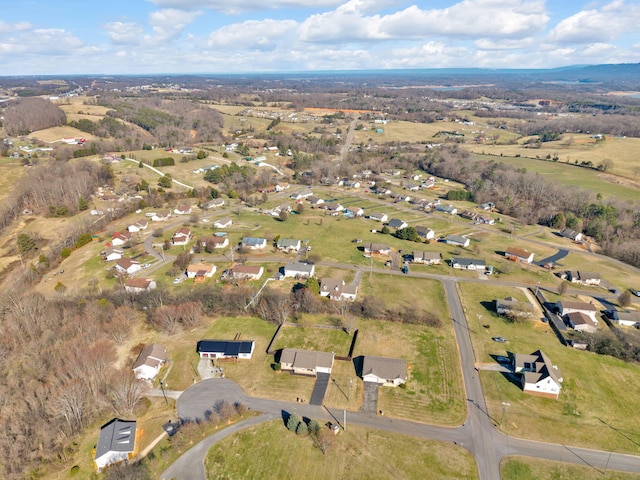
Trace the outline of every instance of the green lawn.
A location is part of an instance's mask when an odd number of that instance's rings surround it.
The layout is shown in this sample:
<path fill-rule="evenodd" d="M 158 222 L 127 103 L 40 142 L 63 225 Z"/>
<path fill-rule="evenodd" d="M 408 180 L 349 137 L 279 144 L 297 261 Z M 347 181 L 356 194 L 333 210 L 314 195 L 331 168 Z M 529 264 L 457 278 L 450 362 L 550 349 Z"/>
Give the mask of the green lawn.
<path fill-rule="evenodd" d="M 297 348 L 301 349 L 325 352 L 333 352 L 339 356 L 347 356 L 353 337 L 341 329 L 333 329 L 306 327 L 283 326 L 280 331 L 279 335 L 272 349 L 276 350 L 284 348 Z"/>
<path fill-rule="evenodd" d="M 543 350 L 562 373 L 563 387 L 558 401 L 524 394 L 519 386 L 498 372 L 482 371 L 481 378 L 490 414 L 498 423 L 502 423 L 502 430 L 511 435 L 537 440 L 638 454 L 640 419 L 635 413 L 640 407 L 640 386 L 637 381 L 640 366 L 623 362 L 612 357 L 599 355 L 562 346 L 547 323 L 532 320 L 519 324 L 510 323 L 494 314 L 492 300 L 519 292 L 517 289 L 461 284 L 460 288 L 477 361 L 483 363 L 495 362 L 490 355 L 504 355 L 508 352 L 519 353 L 531 353 L 538 349 Z M 503 336 L 509 340 L 506 344 L 492 342 L 491 336 Z M 503 418 L 503 402 L 509 403 Z"/>
<path fill-rule="evenodd" d="M 503 462 L 501 468 L 501 476 L 502 480 L 547 480 L 570 479 L 593 480 L 635 480 L 640 479 L 640 474 L 622 472 L 606 469 L 606 465 L 591 466 L 576 465 L 565 463 L 526 457 L 512 456 L 514 457 L 507 457 Z M 567 451 L 567 456 L 572 454 Z"/>
<path fill-rule="evenodd" d="M 260 478 L 264 480 L 276 480 L 302 478 L 310 480 L 331 479 L 396 479 L 401 478 L 458 479 L 478 479 L 475 463 L 470 454 L 461 448 L 446 443 L 430 441 L 374 430 L 352 427 L 336 436 L 336 446 L 324 456 L 309 437 L 300 437 L 287 430 L 280 419 L 254 427 L 250 427 L 215 445 L 206 457 L 205 464 L 209 479 L 237 479 Z"/>

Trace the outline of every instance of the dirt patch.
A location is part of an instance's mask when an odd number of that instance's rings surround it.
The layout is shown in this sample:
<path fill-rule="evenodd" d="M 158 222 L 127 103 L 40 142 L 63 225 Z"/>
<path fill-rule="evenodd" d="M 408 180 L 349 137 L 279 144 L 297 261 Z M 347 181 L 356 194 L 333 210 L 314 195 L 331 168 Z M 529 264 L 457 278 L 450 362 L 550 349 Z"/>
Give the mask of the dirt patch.
<path fill-rule="evenodd" d="M 635 188 L 640 188 L 640 181 L 635 180 L 606 173 L 600 173 L 596 176 L 600 179 L 607 182 Z"/>

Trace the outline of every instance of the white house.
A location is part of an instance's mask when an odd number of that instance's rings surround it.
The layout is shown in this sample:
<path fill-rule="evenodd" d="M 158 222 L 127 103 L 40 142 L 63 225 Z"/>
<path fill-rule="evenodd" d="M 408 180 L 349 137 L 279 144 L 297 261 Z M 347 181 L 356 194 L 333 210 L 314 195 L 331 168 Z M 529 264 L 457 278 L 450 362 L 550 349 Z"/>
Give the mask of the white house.
<path fill-rule="evenodd" d="M 200 247 L 207 249 L 208 252 L 211 249 L 215 249 L 224 248 L 229 245 L 229 240 L 227 236 L 214 236 L 210 237 L 206 237 L 199 240 Z"/>
<path fill-rule="evenodd" d="M 579 271 L 567 271 L 567 278 L 571 283 L 575 283 L 587 286 L 599 286 L 601 282 L 601 277 L 599 273 L 581 270 Z"/>
<path fill-rule="evenodd" d="M 172 239 L 172 243 L 175 245 L 187 245 L 191 239 L 191 232 L 189 228 L 183 227 L 173 234 Z"/>
<path fill-rule="evenodd" d="M 159 344 L 151 344 L 144 347 L 138 356 L 132 367 L 132 369 L 137 379 L 152 380 L 156 377 L 161 367 L 165 364 L 168 359 L 166 347 Z"/>
<path fill-rule="evenodd" d="M 456 215 L 458 211 L 454 206 L 450 205 L 442 205 L 440 204 L 435 206 L 436 211 L 438 211 L 452 215 Z"/>
<path fill-rule="evenodd" d="M 244 341 L 242 340 L 202 340 L 197 343 L 197 351 L 201 358 L 221 359 L 228 358 L 251 359 L 253 353 L 255 348 L 255 341 L 251 340 Z"/>
<path fill-rule="evenodd" d="M 457 258 L 455 257 L 450 260 L 451 267 L 458 269 L 477 270 L 484 271 L 486 268 L 486 263 L 484 260 L 480 260 L 467 258 Z"/>
<path fill-rule="evenodd" d="M 368 217 L 370 219 L 376 221 L 383 222 L 383 223 L 388 221 L 388 217 L 387 214 L 379 212 L 371 212 Z"/>
<path fill-rule="evenodd" d="M 280 238 L 276 244 L 276 249 L 287 252 L 297 252 L 301 247 L 301 241 L 299 240 L 284 238 Z"/>
<path fill-rule="evenodd" d="M 233 221 L 230 217 L 226 217 L 221 219 L 217 220 L 213 223 L 213 227 L 216 228 L 228 228 L 233 225 Z"/>
<path fill-rule="evenodd" d="M 572 312 L 565 315 L 566 320 L 570 327 L 577 331 L 592 333 L 596 333 L 597 329 L 596 323 L 587 315 L 581 312 Z"/>
<path fill-rule="evenodd" d="M 169 211 L 164 211 L 160 212 L 157 212 L 152 215 L 151 220 L 156 222 L 159 221 L 167 221 L 171 216 L 171 212 Z"/>
<path fill-rule="evenodd" d="M 131 240 L 131 234 L 127 231 L 123 231 L 121 232 L 115 232 L 113 235 L 111 244 L 114 246 L 121 246 L 125 244 L 130 240 Z"/>
<path fill-rule="evenodd" d="M 560 233 L 561 237 L 568 238 L 575 242 L 579 242 L 583 240 L 583 235 L 581 232 L 575 231 L 569 228 L 564 228 Z"/>
<path fill-rule="evenodd" d="M 326 373 L 330 375 L 334 360 L 334 353 L 322 352 L 289 348 L 284 348 L 280 354 L 279 362 L 283 371 L 290 371 L 295 374 L 310 375 L 315 376 L 319 373 Z"/>
<path fill-rule="evenodd" d="M 391 250 L 390 246 L 385 244 L 371 243 L 364 243 L 364 252 L 367 254 L 390 255 Z"/>
<path fill-rule="evenodd" d="M 512 356 L 512 366 L 514 373 L 520 374 L 523 391 L 530 394 L 550 398 L 557 399 L 561 390 L 562 376 L 558 369 L 540 349 L 530 355 L 524 354 L 516 354 Z"/>
<path fill-rule="evenodd" d="M 427 240 L 431 240 L 435 239 L 435 231 L 427 227 L 423 226 L 416 226 L 416 231 L 419 236 Z"/>
<path fill-rule="evenodd" d="M 267 245 L 267 240 L 264 238 L 244 237 L 241 242 L 241 247 L 244 248 L 253 250 L 264 249 Z"/>
<path fill-rule="evenodd" d="M 290 198 L 296 200 L 300 200 L 309 197 L 313 195 L 313 191 L 306 189 L 291 195 Z"/>
<path fill-rule="evenodd" d="M 181 205 L 183 206 L 178 206 L 175 210 L 174 208 L 174 213 L 177 215 L 189 215 L 193 212 L 191 206 L 187 205 Z"/>
<path fill-rule="evenodd" d="M 211 278 L 215 274 L 216 270 L 216 266 L 212 264 L 195 263 L 188 266 L 186 272 L 188 278 L 194 279 L 198 277 Z"/>
<path fill-rule="evenodd" d="M 570 313 L 576 312 L 580 312 L 585 314 L 589 316 L 594 323 L 598 324 L 597 314 L 598 316 L 598 310 L 593 304 L 584 302 L 572 301 L 558 301 L 556 305 L 557 310 L 560 316 L 564 316 Z"/>
<path fill-rule="evenodd" d="M 412 260 L 413 263 L 416 263 L 430 265 L 436 265 L 441 264 L 442 259 L 442 255 L 438 252 L 413 251 Z"/>
<path fill-rule="evenodd" d="M 307 278 L 312 277 L 315 273 L 315 265 L 306 263 L 298 262 L 290 262 L 284 265 L 284 277 Z"/>
<path fill-rule="evenodd" d="M 201 203 L 201 208 L 204 209 L 213 209 L 218 208 L 224 206 L 225 202 L 224 199 L 220 198 L 216 198 L 209 201 L 202 204 Z"/>
<path fill-rule="evenodd" d="M 114 261 L 119 260 L 123 257 L 124 253 L 124 251 L 123 250 L 113 246 L 112 246 L 110 247 L 109 247 L 104 251 L 102 256 L 104 260 L 109 261 Z"/>
<path fill-rule="evenodd" d="M 235 265 L 230 269 L 228 270 L 228 274 L 229 278 L 237 280 L 242 280 L 246 279 L 251 280 L 256 280 L 262 277 L 264 271 L 264 267 L 259 266 L 245 265 Z"/>
<path fill-rule="evenodd" d="M 448 236 L 444 238 L 446 243 L 451 245 L 458 246 L 466 248 L 470 245 L 470 239 L 467 238 L 462 236 L 456 235 L 448 235 Z"/>
<path fill-rule="evenodd" d="M 393 218 L 388 221 L 388 226 L 395 229 L 400 230 L 408 227 L 408 224 L 404 221 L 400 219 Z"/>
<path fill-rule="evenodd" d="M 357 285 L 346 285 L 344 281 L 340 279 L 322 278 L 320 282 L 320 295 L 323 297 L 328 297 L 329 299 L 338 301 L 345 300 L 354 301 L 357 295 Z"/>
<path fill-rule="evenodd" d="M 612 320 L 623 326 L 636 326 L 640 324 L 640 312 L 636 311 L 620 311 L 614 310 L 612 313 Z"/>
<path fill-rule="evenodd" d="M 157 285 L 155 281 L 151 279 L 143 278 L 129 278 L 125 280 L 124 288 L 127 293 L 136 294 L 143 293 L 155 289 Z"/>
<path fill-rule="evenodd" d="M 136 428 L 136 422 L 122 420 L 115 418 L 103 426 L 100 431 L 94 459 L 96 469 L 100 471 L 107 466 L 132 459 L 135 450 Z"/>
<path fill-rule="evenodd" d="M 121 273 L 125 273 L 131 275 L 136 273 L 140 271 L 141 267 L 139 262 L 128 258 L 122 258 L 117 261 L 114 267 L 117 271 Z"/>
<path fill-rule="evenodd" d="M 141 231 L 146 229 L 149 223 L 145 220 L 140 220 L 136 222 L 135 223 L 128 226 L 127 229 L 130 233 L 137 233 Z"/>
<path fill-rule="evenodd" d="M 364 382 L 370 382 L 385 386 L 398 386 L 407 382 L 407 368 L 406 361 L 402 359 L 379 357 L 367 355 L 363 357 L 362 372 L 362 377 Z"/>
<path fill-rule="evenodd" d="M 508 247 L 505 252 L 505 257 L 510 260 L 520 262 L 531 264 L 535 255 L 527 250 L 516 247 Z"/>

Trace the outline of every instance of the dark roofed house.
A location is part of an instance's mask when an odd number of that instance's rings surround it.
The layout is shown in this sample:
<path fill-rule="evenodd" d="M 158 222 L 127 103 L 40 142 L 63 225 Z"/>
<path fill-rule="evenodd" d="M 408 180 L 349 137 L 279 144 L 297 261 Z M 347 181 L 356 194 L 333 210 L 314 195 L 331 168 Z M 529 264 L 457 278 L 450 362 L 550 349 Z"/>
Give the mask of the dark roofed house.
<path fill-rule="evenodd" d="M 388 226 L 395 229 L 400 230 L 405 228 L 409 225 L 408 224 L 402 220 L 394 218 L 388 221 Z"/>
<path fill-rule="evenodd" d="M 560 233 L 561 237 L 568 238 L 575 242 L 579 242 L 583 239 L 583 235 L 581 232 L 575 231 L 569 228 L 564 228 Z"/>
<path fill-rule="evenodd" d="M 482 271 L 486 269 L 486 263 L 484 260 L 480 260 L 467 258 L 455 258 L 455 257 L 450 260 L 451 267 L 458 269 L 477 270 L 482 270 Z"/>
<path fill-rule="evenodd" d="M 601 281 L 601 277 L 599 273 L 581 270 L 577 271 L 567 271 L 567 278 L 571 283 L 575 283 L 588 286 L 594 286 L 600 285 Z"/>
<path fill-rule="evenodd" d="M 336 301 L 345 300 L 353 301 L 356 297 L 358 288 L 357 285 L 346 285 L 342 279 L 322 278 L 320 282 L 320 296 L 329 298 Z"/>
<path fill-rule="evenodd" d="M 397 386 L 407 382 L 407 368 L 406 361 L 402 359 L 398 359 L 372 356 L 363 356 L 362 379 L 366 382 L 370 382 L 386 386 Z"/>
<path fill-rule="evenodd" d="M 197 343 L 197 351 L 201 358 L 214 358 L 219 359 L 230 358 L 251 359 L 255 346 L 255 341 L 229 340 L 202 340 Z"/>
<path fill-rule="evenodd" d="M 594 333 L 597 331 L 597 327 L 595 323 L 591 318 L 591 317 L 581 312 L 570 312 L 565 317 L 570 327 L 577 331 L 581 331 L 590 333 Z"/>
<path fill-rule="evenodd" d="M 505 252 L 505 258 L 518 262 L 532 263 L 534 256 L 534 254 L 524 249 L 516 247 L 508 247 Z"/>
<path fill-rule="evenodd" d="M 126 421 L 115 418 L 103 426 L 100 431 L 94 459 L 96 469 L 100 471 L 107 466 L 132 459 L 135 448 L 136 428 L 136 421 Z"/>
<path fill-rule="evenodd" d="M 471 241 L 467 238 L 462 236 L 456 235 L 449 235 L 445 238 L 445 242 L 448 244 L 456 246 L 460 246 L 465 248 L 469 246 L 470 242 Z"/>
<path fill-rule="evenodd" d="M 145 278 L 127 278 L 124 284 L 125 292 L 135 294 L 141 293 L 155 289 L 157 285 L 155 281 L 151 279 Z"/>
<path fill-rule="evenodd" d="M 557 399 L 561 390 L 562 376 L 558 369 L 540 349 L 529 355 L 525 354 L 518 354 L 512 355 L 512 365 L 514 373 L 520 374 L 523 391 L 535 395 L 550 398 Z"/>

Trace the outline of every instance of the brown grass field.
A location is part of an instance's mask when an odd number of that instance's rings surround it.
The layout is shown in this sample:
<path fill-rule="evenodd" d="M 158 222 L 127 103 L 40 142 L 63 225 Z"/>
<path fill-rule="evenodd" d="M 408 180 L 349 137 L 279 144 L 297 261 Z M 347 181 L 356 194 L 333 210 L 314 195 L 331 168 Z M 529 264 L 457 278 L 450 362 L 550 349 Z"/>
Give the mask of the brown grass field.
<path fill-rule="evenodd" d="M 576 465 L 567 463 L 517 456 L 511 456 L 504 459 L 502 463 L 501 470 L 503 480 L 546 480 L 569 479 L 594 480 L 636 480 L 640 478 L 640 474 L 621 472 L 608 469 L 606 463 L 603 465 Z M 567 451 L 568 456 L 572 453 Z"/>

